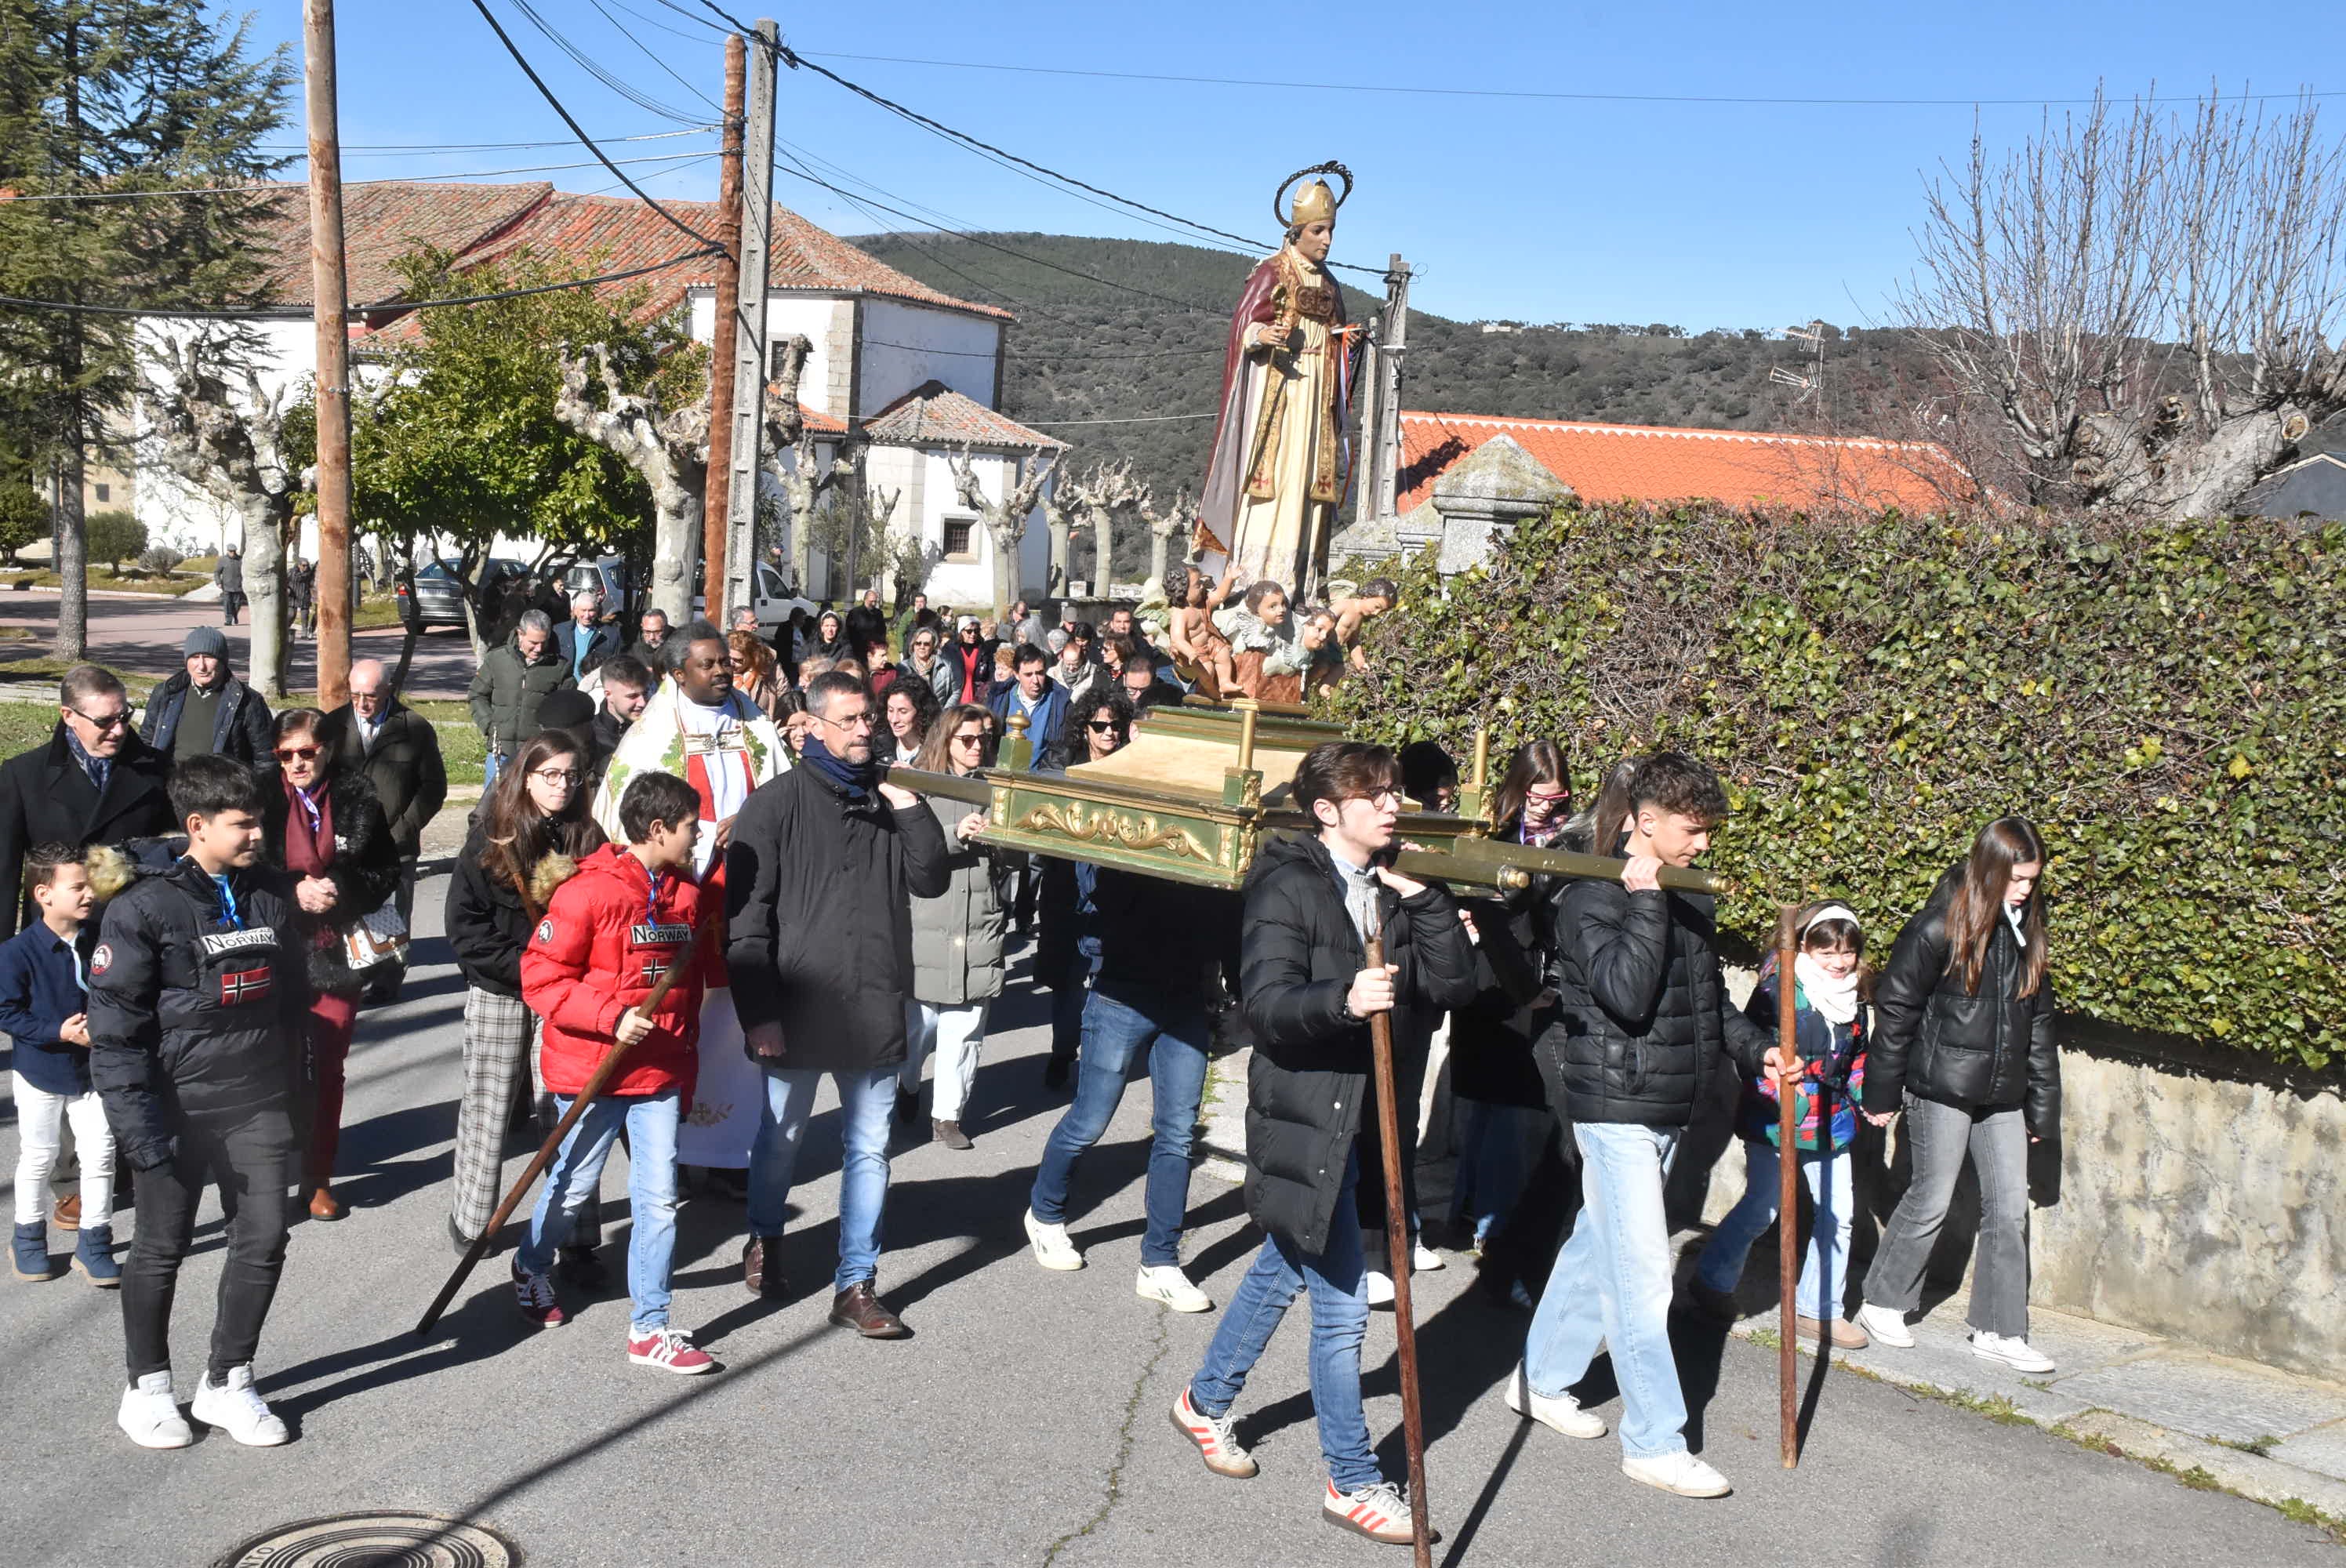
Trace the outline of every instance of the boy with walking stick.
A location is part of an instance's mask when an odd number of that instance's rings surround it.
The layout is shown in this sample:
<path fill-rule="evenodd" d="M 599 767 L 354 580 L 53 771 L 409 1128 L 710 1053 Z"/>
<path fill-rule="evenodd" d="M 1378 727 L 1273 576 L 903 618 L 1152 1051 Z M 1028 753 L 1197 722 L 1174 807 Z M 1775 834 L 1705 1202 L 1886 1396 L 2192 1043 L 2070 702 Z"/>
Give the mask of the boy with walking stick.
<path fill-rule="evenodd" d="M 1719 967 L 1712 897 L 1660 886 L 1664 867 L 1690 868 L 1729 811 L 1723 789 L 1710 767 L 1679 753 L 1660 750 L 1640 760 L 1630 781 L 1627 832 L 1603 834 L 1595 850 L 1625 859 L 1619 881 L 1588 878 L 1564 882 L 1554 905 L 1559 1016 L 1535 1046 L 1560 1115 L 1581 1152 L 1584 1207 L 1535 1309 L 1523 1363 L 1507 1382 L 1507 1408 L 1567 1436 L 1599 1439 L 1606 1428 L 1566 1390 L 1586 1374 L 1602 1342 L 1608 1347 L 1623 1400 L 1623 1471 L 1633 1479 L 1683 1497 L 1723 1497 L 1730 1489 L 1719 1472 L 1687 1451 L 1685 1403 L 1668 1334 L 1673 1267 L 1663 1188 L 1683 1132 L 1730 1057 L 1744 1073 L 1797 1076 L 1799 1061 L 1780 1062 L 1773 1035 L 1729 1005 Z"/>
<path fill-rule="evenodd" d="M 1246 1207 L 1269 1237 L 1229 1303 L 1200 1368 L 1173 1405 L 1172 1420 L 1215 1473 L 1244 1479 L 1258 1471 L 1228 1415 L 1257 1360 L 1299 1291 L 1311 1298 L 1311 1388 L 1328 1476 L 1321 1506 L 1326 1522 L 1388 1544 L 1413 1540 L 1413 1500 L 1378 1471 L 1362 1404 L 1359 1360 L 1369 1314 L 1355 1196 L 1361 1166 L 1355 1147 L 1372 1074 L 1372 1020 L 1397 1010 L 1463 1006 L 1475 992 L 1472 947 L 1449 894 L 1396 875 L 1376 860 L 1392 846 L 1400 801 L 1397 762 L 1387 748 L 1343 740 L 1315 747 L 1295 773 L 1293 800 L 1320 828 L 1313 837 L 1272 837 L 1257 854 L 1244 891 L 1240 1000 L 1258 1040 L 1250 1067 Z M 1382 940 L 1385 962 L 1364 963 L 1364 943 Z"/>
<path fill-rule="evenodd" d="M 515 1298 L 524 1319 L 545 1327 L 565 1321 L 548 1273 L 574 1209 L 597 1189 L 607 1156 L 624 1125 L 628 1138 L 631 1229 L 627 1272 L 632 1310 L 627 1342 L 629 1361 L 683 1375 L 711 1372 L 716 1363 L 668 1321 L 679 1108 L 692 1088 L 701 989 L 699 888 L 688 879 L 699 827 L 699 799 L 690 785 L 672 775 L 652 771 L 632 779 L 620 800 L 619 819 L 627 844 L 601 848 L 555 893 L 521 960 L 524 999 L 544 1019 L 541 1070 L 564 1115 L 582 1094 L 590 1099 L 561 1145 L 512 1267 Z"/>

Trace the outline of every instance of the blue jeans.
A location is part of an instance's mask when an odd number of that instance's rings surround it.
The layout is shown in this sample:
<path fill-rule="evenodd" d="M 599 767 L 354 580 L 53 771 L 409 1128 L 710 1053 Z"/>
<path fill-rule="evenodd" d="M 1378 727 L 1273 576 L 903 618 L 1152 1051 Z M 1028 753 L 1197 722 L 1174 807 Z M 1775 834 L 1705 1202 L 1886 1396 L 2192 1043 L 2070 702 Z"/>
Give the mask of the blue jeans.
<path fill-rule="evenodd" d="M 1362 1409 L 1360 1379 L 1361 1351 L 1369 1318 L 1358 1215 L 1355 1200 L 1360 1164 L 1356 1154 L 1349 1156 L 1333 1212 L 1326 1250 L 1316 1257 L 1299 1253 L 1277 1237 L 1269 1237 L 1228 1305 L 1201 1366 L 1189 1385 L 1191 1401 L 1203 1414 L 1226 1415 L 1299 1290 L 1309 1293 L 1311 1315 L 1309 1379 L 1327 1475 L 1339 1492 L 1348 1493 L 1381 1480 Z"/>
<path fill-rule="evenodd" d="M 484 792 L 495 782 L 505 760 L 493 747 L 486 751 L 484 761 Z"/>
<path fill-rule="evenodd" d="M 1051 1059 L 1063 1062 L 1076 1060 L 1089 989 L 1101 963 L 1099 953 L 1083 952 L 1079 946 L 1065 972 L 1051 978 Z"/>
<path fill-rule="evenodd" d="M 1804 1256 L 1797 1293 L 1798 1311 L 1825 1322 L 1840 1319 L 1845 1296 L 1848 1254 L 1853 1218 L 1851 1190 L 1852 1162 L 1848 1149 L 1821 1155 L 1815 1151 L 1799 1152 L 1798 1162 L 1815 1207 L 1811 1241 Z M 1697 1262 L 1696 1276 L 1710 1288 L 1731 1294 L 1739 1279 L 1751 1245 L 1777 1217 L 1780 1169 L 1776 1146 L 1763 1141 L 1744 1140 L 1748 1183 L 1742 1199 L 1718 1226 Z"/>
<path fill-rule="evenodd" d="M 678 1093 L 671 1089 L 651 1095 L 600 1095 L 589 1103 L 563 1144 L 534 1208 L 527 1238 L 516 1255 L 517 1268 L 533 1274 L 545 1274 L 569 1231 L 573 1210 L 591 1206 L 609 1152 L 624 1125 L 628 1139 L 631 1220 L 627 1273 L 633 1324 L 640 1328 L 665 1326 L 668 1320 L 677 1199 L 677 1145 L 680 1111 Z M 566 1114 L 571 1100 L 556 1099 L 557 1114 Z"/>
<path fill-rule="evenodd" d="M 1130 1002 L 1094 988 L 1082 1014 L 1080 1072 L 1073 1102 L 1047 1139 L 1029 1202 L 1037 1219 L 1064 1224 L 1071 1176 L 1077 1159 L 1102 1135 L 1121 1101 L 1133 1065 L 1144 1053 L 1153 1089 L 1153 1137 L 1145 1190 L 1146 1224 L 1141 1256 L 1143 1266 L 1177 1265 L 1188 1193 L 1191 1144 L 1207 1071 L 1209 1023 L 1200 998 L 1176 999 L 1138 988 L 1126 993 Z"/>
<path fill-rule="evenodd" d="M 861 1072 L 831 1074 L 842 1101 L 842 1130 L 839 1257 L 834 1284 L 838 1292 L 875 1278 L 882 1244 L 882 1221 L 890 1175 L 888 1149 L 889 1122 L 898 1069 L 892 1064 Z M 749 1169 L 748 1224 L 751 1235 L 774 1237 L 783 1232 L 795 1164 L 821 1079 L 825 1075 L 820 1069 L 768 1069 L 765 1074 L 766 1096 Z"/>
<path fill-rule="evenodd" d="M 1555 1117 L 1546 1107 L 1528 1108 L 1463 1098 L 1458 1102 L 1464 1112 L 1453 1212 L 1455 1223 L 1472 1222 L 1474 1241 L 1480 1247 L 1515 1208 Z"/>
<path fill-rule="evenodd" d="M 1681 1135 L 1679 1130 L 1632 1124 L 1577 1123 L 1572 1129 L 1582 1156 L 1584 1207 L 1542 1294 L 1527 1339 L 1525 1368 L 1529 1389 L 1545 1397 L 1559 1396 L 1586 1375 L 1601 1340 L 1608 1346 L 1625 1408 L 1619 1426 L 1623 1450 L 1631 1458 L 1648 1458 L 1684 1451 L 1687 1413 L 1668 1329 L 1674 1274 L 1663 1188 Z"/>

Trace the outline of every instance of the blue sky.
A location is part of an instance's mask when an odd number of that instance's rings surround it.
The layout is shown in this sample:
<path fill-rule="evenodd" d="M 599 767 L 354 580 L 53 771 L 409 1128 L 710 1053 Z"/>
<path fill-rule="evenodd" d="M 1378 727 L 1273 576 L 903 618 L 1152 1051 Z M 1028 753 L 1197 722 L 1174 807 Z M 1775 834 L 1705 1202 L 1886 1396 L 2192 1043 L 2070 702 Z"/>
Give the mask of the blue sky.
<path fill-rule="evenodd" d="M 830 6 L 784 25 L 791 46 L 881 93 L 1017 153 L 1171 211 L 1246 236 L 1269 235 L 1270 190 L 1290 169 L 1337 157 L 1360 178 L 1339 226 L 1338 258 L 1376 263 L 1398 250 L 1421 270 L 1413 302 L 1449 316 L 1774 327 L 1815 317 L 1845 323 L 1886 320 L 1885 291 L 1910 266 L 1923 172 L 1962 154 L 1976 119 L 1992 146 L 2014 145 L 2042 119 L 2041 100 L 2087 97 L 2100 79 L 2116 94 L 2346 89 L 2346 11 L 2319 5 L 2276 18 L 2199 4 L 1796 5 L 1368 4 L 1308 8 L 1215 0 L 1110 6 L 895 0 L 886 7 Z M 342 0 L 340 22 L 343 140 L 352 147 L 553 140 L 566 134 L 465 0 Z M 1163 232 L 980 160 L 805 72 L 784 73 L 777 122 L 782 140 L 911 206 L 938 210 L 968 228 L 1167 238 Z M 704 115 L 709 111 L 668 69 L 713 99 L 722 95 L 718 36 L 649 0 L 539 0 L 536 9 L 598 64 L 648 97 Z M 1954 100 L 1900 106 L 1591 101 L 1276 89 L 932 66 L 843 55 L 1281 81 L 1678 97 Z M 489 1 L 524 50 L 593 135 L 616 138 L 680 128 L 596 81 L 502 0 Z M 576 162 L 584 150 L 548 147 L 431 155 L 351 153 L 347 179 Z M 782 178 L 779 198 L 839 233 L 880 226 L 830 193 Z M 713 160 L 630 167 L 655 194 L 714 195 Z M 300 0 L 264 0 L 252 14 L 260 41 L 300 40 Z M 586 191 L 615 183 L 599 168 L 510 175 Z M 703 134 L 610 148 L 637 158 L 714 148 Z M 2346 135 L 2346 96 L 2326 111 Z"/>

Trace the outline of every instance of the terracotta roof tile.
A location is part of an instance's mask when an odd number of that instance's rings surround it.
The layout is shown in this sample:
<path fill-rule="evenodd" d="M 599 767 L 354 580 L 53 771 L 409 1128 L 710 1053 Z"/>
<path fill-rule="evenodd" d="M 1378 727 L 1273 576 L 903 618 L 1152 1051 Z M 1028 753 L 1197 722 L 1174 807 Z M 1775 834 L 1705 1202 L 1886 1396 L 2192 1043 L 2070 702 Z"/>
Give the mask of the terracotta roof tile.
<path fill-rule="evenodd" d="M 908 446 L 966 444 L 999 448 L 1065 450 L 1066 443 L 1028 429 L 932 379 L 896 400 L 865 422 L 865 430 L 874 442 Z"/>
<path fill-rule="evenodd" d="M 1712 499 L 1738 505 L 1844 504 L 1921 511 L 1942 509 L 1964 484 L 1962 469 L 1944 450 L 1932 443 L 1721 430 L 1609 424 L 1403 411 L 1400 416 L 1402 449 L 1396 513 L 1407 514 L 1428 499 L 1435 478 L 1496 434 L 1507 435 L 1587 501 Z"/>
<path fill-rule="evenodd" d="M 348 298 L 354 308 L 394 299 L 403 288 L 392 265 L 399 257 L 423 245 L 435 246 L 462 257 L 495 242 L 554 196 L 551 183 L 479 185 L 432 182 L 371 182 L 345 187 L 343 217 Z M 272 240 L 278 257 L 268 280 L 274 303 L 308 309 L 312 303 L 311 235 L 305 185 L 288 184 L 278 209 Z"/>

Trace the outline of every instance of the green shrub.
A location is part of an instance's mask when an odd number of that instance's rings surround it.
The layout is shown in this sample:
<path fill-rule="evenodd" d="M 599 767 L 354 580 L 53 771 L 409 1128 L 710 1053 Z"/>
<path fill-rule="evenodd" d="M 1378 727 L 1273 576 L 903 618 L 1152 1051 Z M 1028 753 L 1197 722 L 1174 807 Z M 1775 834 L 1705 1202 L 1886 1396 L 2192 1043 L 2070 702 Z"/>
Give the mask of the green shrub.
<path fill-rule="evenodd" d="M 1411 567 L 1400 612 L 1372 624 L 1373 670 L 1339 693 L 1339 714 L 1365 734 L 1439 740 L 1464 758 L 1477 722 L 1492 727 L 1495 771 L 1505 748 L 1544 733 L 1565 744 L 1584 799 L 1603 767 L 1661 742 L 1704 755 L 1726 772 L 1736 814 L 1708 860 L 1739 886 L 1721 906 L 1728 926 L 1765 940 L 1773 903 L 1829 891 L 1851 900 L 1883 945 L 1987 819 L 2019 810 L 2046 832 L 2056 993 L 2064 1007 L 2116 1023 L 2214 1040 L 2318 1068 L 2346 1051 L 2346 528 L 2195 522 L 2115 530 L 2103 524 L 1764 516 L 1698 506 L 1569 508 L 1519 530 L 1490 565 L 1442 589 L 1427 558 Z"/>
<path fill-rule="evenodd" d="M 118 573 L 122 562 L 138 555 L 147 549 L 147 527 L 127 510 L 108 510 L 88 514 L 84 523 L 88 561 L 104 564 Z"/>

